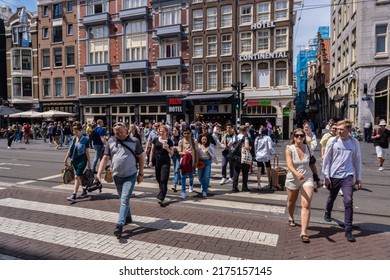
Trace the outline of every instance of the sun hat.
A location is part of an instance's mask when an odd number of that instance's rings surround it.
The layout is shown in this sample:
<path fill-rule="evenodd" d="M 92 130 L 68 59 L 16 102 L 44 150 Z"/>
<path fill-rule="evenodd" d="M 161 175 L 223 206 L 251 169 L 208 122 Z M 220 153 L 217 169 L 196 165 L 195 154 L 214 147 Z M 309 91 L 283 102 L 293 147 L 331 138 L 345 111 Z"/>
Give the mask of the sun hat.
<path fill-rule="evenodd" d="M 383 126 L 382 125 L 386 126 L 386 121 L 383 119 L 381 119 L 379 123 L 379 126 Z"/>

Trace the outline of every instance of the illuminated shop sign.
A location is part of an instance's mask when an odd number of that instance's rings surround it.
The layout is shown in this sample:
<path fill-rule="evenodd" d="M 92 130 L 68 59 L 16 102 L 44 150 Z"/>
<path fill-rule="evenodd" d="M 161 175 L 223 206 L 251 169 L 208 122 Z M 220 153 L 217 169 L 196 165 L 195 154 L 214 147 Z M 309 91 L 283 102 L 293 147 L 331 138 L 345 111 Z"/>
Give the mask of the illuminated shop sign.
<path fill-rule="evenodd" d="M 240 61 L 260 60 L 265 59 L 287 58 L 288 58 L 288 52 L 286 51 L 283 52 L 279 52 L 265 53 L 260 53 L 244 55 L 240 55 L 239 60 L 240 58 Z"/>
<path fill-rule="evenodd" d="M 183 112 L 182 103 L 182 99 L 178 98 L 169 98 L 168 100 L 167 113 L 181 113 Z"/>

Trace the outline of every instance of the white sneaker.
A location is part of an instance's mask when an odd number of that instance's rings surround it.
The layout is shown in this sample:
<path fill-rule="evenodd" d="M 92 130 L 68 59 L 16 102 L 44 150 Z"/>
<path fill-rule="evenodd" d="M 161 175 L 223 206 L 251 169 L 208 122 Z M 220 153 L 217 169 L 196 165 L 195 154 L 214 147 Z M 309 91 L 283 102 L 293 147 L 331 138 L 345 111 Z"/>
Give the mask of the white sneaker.
<path fill-rule="evenodd" d="M 220 183 L 220 185 L 222 185 L 228 182 L 228 179 L 224 178 L 223 177 Z"/>
<path fill-rule="evenodd" d="M 228 183 L 233 183 L 233 179 L 231 178 L 229 178 L 227 182 Z"/>
<path fill-rule="evenodd" d="M 189 192 L 192 193 L 193 191 L 193 186 L 190 185 L 189 188 Z"/>
<path fill-rule="evenodd" d="M 258 184 L 257 187 L 260 191 L 262 188 L 261 184 Z"/>
<path fill-rule="evenodd" d="M 76 202 L 76 196 L 77 195 L 74 194 L 70 195 L 68 198 L 67 196 L 67 200 L 71 202 L 72 203 Z"/>
<path fill-rule="evenodd" d="M 207 193 L 204 191 L 202 191 L 202 197 L 205 198 L 207 197 Z"/>
<path fill-rule="evenodd" d="M 7 149 L 11 149 L 12 148 L 8 146 Z"/>
<path fill-rule="evenodd" d="M 338 195 L 343 196 L 343 193 L 341 189 L 340 189 L 338 193 Z"/>
<path fill-rule="evenodd" d="M 181 199 L 185 199 L 186 197 L 186 192 L 181 192 Z"/>
<path fill-rule="evenodd" d="M 380 166 L 378 170 L 381 171 L 385 170 L 384 169 L 383 166 Z"/>

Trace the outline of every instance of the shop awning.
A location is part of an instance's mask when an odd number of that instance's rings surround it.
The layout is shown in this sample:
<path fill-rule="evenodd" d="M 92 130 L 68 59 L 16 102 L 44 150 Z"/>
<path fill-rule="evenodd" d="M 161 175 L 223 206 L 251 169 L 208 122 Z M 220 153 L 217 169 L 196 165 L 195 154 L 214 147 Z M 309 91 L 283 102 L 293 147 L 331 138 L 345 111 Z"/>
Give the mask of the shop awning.
<path fill-rule="evenodd" d="M 233 96 L 233 93 L 230 93 L 226 94 L 195 94 L 189 95 L 182 99 L 183 100 L 211 100 L 224 99 L 229 98 Z"/>

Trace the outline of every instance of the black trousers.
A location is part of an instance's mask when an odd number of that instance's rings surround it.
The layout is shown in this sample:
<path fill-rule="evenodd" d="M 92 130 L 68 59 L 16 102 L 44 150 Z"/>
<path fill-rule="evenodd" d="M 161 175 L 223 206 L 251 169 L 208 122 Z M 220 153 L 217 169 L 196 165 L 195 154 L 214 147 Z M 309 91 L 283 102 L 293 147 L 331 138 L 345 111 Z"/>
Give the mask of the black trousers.
<path fill-rule="evenodd" d="M 168 156 L 168 159 L 158 159 L 157 158 L 155 167 L 156 179 L 159 184 L 159 192 L 156 198 L 163 201 L 165 199 L 167 192 L 167 187 L 169 178 L 170 170 L 170 159 Z"/>
<path fill-rule="evenodd" d="M 242 188 L 244 189 L 248 187 L 248 177 L 249 173 L 250 165 L 246 164 L 242 164 L 238 165 L 235 165 L 234 167 L 233 186 L 233 190 L 237 190 L 238 188 L 238 181 L 240 173 L 241 171 L 242 173 L 242 183 L 243 181 Z"/>

